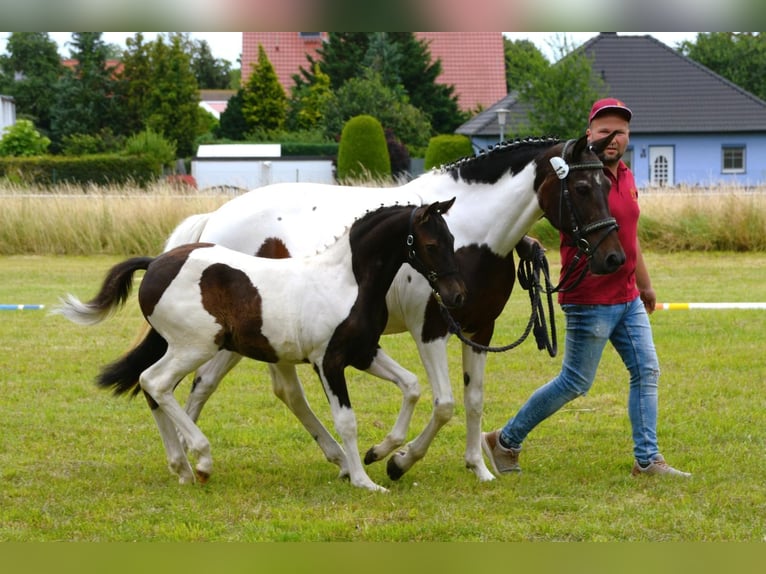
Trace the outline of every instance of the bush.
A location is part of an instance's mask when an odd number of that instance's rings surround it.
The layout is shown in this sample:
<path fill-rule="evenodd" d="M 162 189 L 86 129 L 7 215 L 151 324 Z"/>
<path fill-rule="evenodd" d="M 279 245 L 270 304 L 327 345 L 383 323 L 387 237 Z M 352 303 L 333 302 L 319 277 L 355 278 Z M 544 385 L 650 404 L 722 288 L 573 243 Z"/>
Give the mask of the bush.
<path fill-rule="evenodd" d="M 360 115 L 352 118 L 346 123 L 342 131 L 338 152 L 337 171 L 338 180 L 342 182 L 354 179 L 366 179 L 391 178 L 391 164 L 383 128 L 378 120 L 368 115 Z"/>
<path fill-rule="evenodd" d="M 21 157 L 39 156 L 45 154 L 51 142 L 49 138 L 43 136 L 35 129 L 34 125 L 30 120 L 20 119 L 13 125 L 7 127 L 3 130 L 5 133 L 0 139 L 0 156 Z"/>
<path fill-rule="evenodd" d="M 102 154 L 76 157 L 51 156 L 8 158 L 0 158 L 0 177 L 5 177 L 13 182 L 24 185 L 47 187 L 63 184 L 88 185 L 133 185 L 144 187 L 160 175 L 160 169 L 153 159 L 146 155 L 129 157 L 113 154 Z"/>
<path fill-rule="evenodd" d="M 176 146 L 160 134 L 150 129 L 148 129 L 129 137 L 125 144 L 124 153 L 131 156 L 146 156 L 150 158 L 159 166 L 171 166 L 175 163 L 176 155 Z"/>
<path fill-rule="evenodd" d="M 464 157 L 468 157 L 474 155 L 472 146 L 470 140 L 467 136 L 455 134 L 457 135 L 439 135 L 431 138 L 425 154 L 424 168 L 427 170 L 450 163 Z"/>

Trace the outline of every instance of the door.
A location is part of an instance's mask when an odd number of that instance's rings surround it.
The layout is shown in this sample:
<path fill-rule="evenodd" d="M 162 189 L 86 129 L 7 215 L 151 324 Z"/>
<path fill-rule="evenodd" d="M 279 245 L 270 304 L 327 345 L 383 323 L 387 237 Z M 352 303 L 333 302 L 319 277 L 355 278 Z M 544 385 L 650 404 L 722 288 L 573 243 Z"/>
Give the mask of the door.
<path fill-rule="evenodd" d="M 674 185 L 674 150 L 673 146 L 649 146 L 650 175 L 650 181 L 651 185 L 661 187 Z"/>

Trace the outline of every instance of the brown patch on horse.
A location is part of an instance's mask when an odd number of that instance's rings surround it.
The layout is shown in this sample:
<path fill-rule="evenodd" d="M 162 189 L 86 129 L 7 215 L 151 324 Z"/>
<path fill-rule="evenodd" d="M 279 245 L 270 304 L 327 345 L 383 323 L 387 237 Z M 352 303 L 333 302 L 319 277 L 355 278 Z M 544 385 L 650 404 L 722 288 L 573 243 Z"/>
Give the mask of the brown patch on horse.
<path fill-rule="evenodd" d="M 504 258 L 492 253 L 487 246 L 470 245 L 459 249 L 455 254 L 459 270 L 466 284 L 467 296 L 462 308 L 449 310 L 451 314 L 466 333 L 473 333 L 472 340 L 483 345 L 489 344 L 494 330 L 494 322 L 501 313 L 511 294 L 515 281 L 515 264 L 512 250 Z M 423 341 L 427 342 L 446 336 L 449 331 L 436 301 L 432 295 L 427 304 L 422 334 Z"/>
<path fill-rule="evenodd" d="M 255 254 L 255 256 L 276 259 L 290 258 L 292 256 L 283 241 L 275 237 L 270 237 L 265 240 Z"/>
<path fill-rule="evenodd" d="M 173 249 L 161 255 L 152 262 L 151 267 L 152 281 L 142 281 L 139 291 L 140 306 L 145 317 L 150 317 L 153 313 L 157 303 L 179 272 L 188 258 L 189 254 L 197 248 L 212 247 L 211 243 L 196 243 L 181 246 Z"/>
<path fill-rule="evenodd" d="M 274 363 L 278 361 L 278 355 L 262 332 L 262 299 L 258 290 L 244 272 L 222 263 L 214 263 L 204 270 L 200 278 L 203 308 L 214 317 L 221 328 L 215 339 L 216 344 L 221 348 L 229 350 L 259 361 Z"/>

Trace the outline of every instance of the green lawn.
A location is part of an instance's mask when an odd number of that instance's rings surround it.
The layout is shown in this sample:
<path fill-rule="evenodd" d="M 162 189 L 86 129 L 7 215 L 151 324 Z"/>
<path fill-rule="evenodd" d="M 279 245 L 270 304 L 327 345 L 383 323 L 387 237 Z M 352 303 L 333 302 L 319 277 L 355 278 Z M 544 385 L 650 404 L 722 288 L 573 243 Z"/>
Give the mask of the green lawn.
<path fill-rule="evenodd" d="M 114 398 L 92 384 L 99 367 L 121 355 L 132 343 L 142 322 L 133 303 L 98 327 L 79 327 L 44 311 L 0 311 L 0 541 L 19 541 L 763 541 L 766 537 L 766 490 L 763 479 L 766 421 L 764 338 L 766 311 L 658 311 L 651 317 L 662 368 L 659 435 L 662 450 L 671 463 L 694 473 L 692 480 L 631 479 L 631 444 L 626 410 L 627 376 L 615 352 L 608 348 L 592 392 L 541 425 L 526 441 L 521 474 L 482 484 L 463 465 L 465 432 L 458 343 L 451 342 L 451 371 L 457 406 L 454 418 L 440 433 L 426 457 L 398 482 L 389 481 L 382 463 L 368 469 L 373 480 L 391 489 L 388 494 L 365 492 L 342 481 L 301 426 L 272 394 L 264 366 L 250 361 L 239 365 L 214 396 L 199 422 L 212 443 L 215 468 L 208 485 L 181 486 L 167 470 L 159 436 L 143 399 Z M 766 301 L 766 253 L 660 253 L 645 254 L 660 301 Z M 54 303 L 69 290 L 85 300 L 94 294 L 107 268 L 121 258 L 109 256 L 85 257 L 12 256 L 0 258 L 0 303 Z M 562 358 L 551 359 L 530 340 L 511 352 L 489 356 L 484 419 L 487 430 L 503 424 L 535 388 L 556 374 Z M 396 417 L 400 396 L 395 388 L 349 369 L 350 391 L 358 416 L 362 450 L 381 439 Z M 384 337 L 382 343 L 392 356 L 421 376 L 423 392 L 411 429 L 412 439 L 429 419 L 431 395 L 409 335 Z M 516 340 L 528 318 L 528 296 L 516 291 L 497 327 L 494 345 Z M 309 368 L 300 368 L 310 403 L 329 427 L 332 418 L 318 382 Z M 563 351 L 563 320 L 557 306 L 560 355 Z M 176 392 L 182 402 L 189 388 L 186 381 Z M 559 271 L 552 254 L 551 270 Z"/>

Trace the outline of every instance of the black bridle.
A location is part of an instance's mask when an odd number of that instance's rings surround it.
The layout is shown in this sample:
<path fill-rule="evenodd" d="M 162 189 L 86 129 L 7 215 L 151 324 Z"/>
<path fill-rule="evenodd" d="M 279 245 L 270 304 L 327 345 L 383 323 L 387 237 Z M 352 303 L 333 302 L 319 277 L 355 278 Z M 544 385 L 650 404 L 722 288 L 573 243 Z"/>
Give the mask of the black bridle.
<path fill-rule="evenodd" d="M 576 140 L 568 140 L 563 146 L 561 156 L 552 157 L 550 162 L 561 183 L 561 189 L 559 201 L 559 217 L 561 218 L 565 202 L 568 209 L 573 239 L 573 243 L 577 248 L 577 253 L 567 267 L 557 286 L 552 288 L 552 292 L 563 292 L 571 290 L 581 282 L 587 272 L 587 265 L 583 265 L 582 269 L 578 277 L 569 286 L 563 287 L 578 265 L 583 255 L 588 262 L 611 231 L 618 231 L 619 226 L 613 217 L 606 218 L 589 224 L 583 227 L 570 194 L 567 183 L 568 174 L 573 171 L 598 169 L 603 170 L 603 164 L 600 160 L 569 164 L 564 160 L 568 147 Z M 588 234 L 607 229 L 593 246 L 587 240 Z"/>
<path fill-rule="evenodd" d="M 408 231 L 406 242 L 408 257 L 408 262 L 414 269 L 422 274 L 427 280 L 434 291 L 438 296 L 437 282 L 439 278 L 458 274 L 458 269 L 454 268 L 440 273 L 432 269 L 428 269 L 422 260 L 418 256 L 415 249 L 414 224 L 415 215 L 418 207 L 414 207 L 409 218 Z"/>

